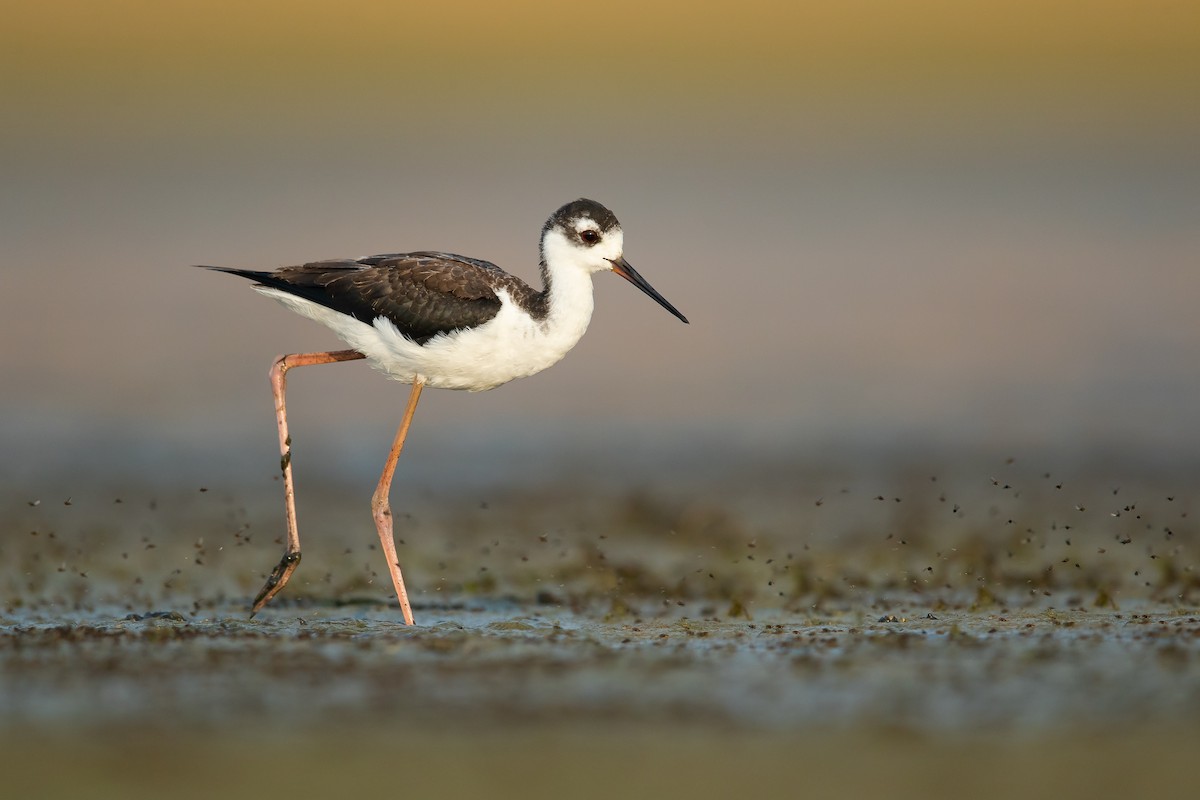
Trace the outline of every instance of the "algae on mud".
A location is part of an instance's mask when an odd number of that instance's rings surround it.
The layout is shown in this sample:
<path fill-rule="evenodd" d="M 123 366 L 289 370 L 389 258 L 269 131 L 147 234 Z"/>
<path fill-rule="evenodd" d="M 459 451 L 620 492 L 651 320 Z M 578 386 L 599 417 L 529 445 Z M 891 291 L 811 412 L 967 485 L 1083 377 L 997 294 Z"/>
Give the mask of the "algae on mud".
<path fill-rule="evenodd" d="M 826 753 L 823 787 L 878 786 L 858 768 L 862 760 L 895 763 L 900 752 L 933 773 L 947 768 L 938 754 L 969 758 L 960 774 L 996 775 L 995 753 L 1008 753 L 1044 783 L 1088 788 L 1140 782 L 1177 787 L 1180 745 L 1195 745 L 1200 708 L 1200 616 L 1193 472 L 1137 473 L 1139 480 L 1028 471 L 1004 463 L 971 471 L 960 468 L 868 475 L 770 470 L 712 487 L 658 485 L 630 493 L 560 485 L 535 490 L 481 490 L 467 506 L 428 492 L 407 500 L 398 522 L 401 557 L 411 580 L 418 627 L 404 628 L 376 569 L 372 529 L 356 495 L 309 493 L 301 512 L 309 550 L 288 591 L 251 622 L 244 607 L 278 552 L 275 504 L 245 504 L 244 489 L 206 480 L 203 491 L 79 490 L 5 497 L 5 535 L 0 545 L 0 742 L 37 764 L 39 741 L 78 757 L 80 781 L 96 773 L 103 753 L 124 753 L 124 742 L 178 742 L 207 758 L 227 757 L 231 741 L 282 759 L 305 753 L 295 770 L 315 781 L 338 764 L 318 752 L 355 742 L 347 762 L 404 757 L 405 747 L 451 772 L 453 760 L 420 741 L 426 734 L 473 764 L 455 786 L 509 758 L 523 770 L 589 773 L 634 741 L 646 757 L 668 763 L 690 751 L 699 784 L 679 775 L 676 787 L 728 785 L 738 766 L 718 758 L 730 746 L 758 768 L 764 791 L 785 788 L 796 777 L 762 754 Z M 1062 765 L 1121 749 L 1142 754 L 1137 764 L 1109 760 L 1070 784 Z M 543 747 L 557 740 L 551 765 L 512 743 Z M 346 780 L 386 786 L 378 769 Z M 421 774 L 414 785 L 436 786 L 436 776 Z M 852 750 L 833 754 L 827 739 Z"/>

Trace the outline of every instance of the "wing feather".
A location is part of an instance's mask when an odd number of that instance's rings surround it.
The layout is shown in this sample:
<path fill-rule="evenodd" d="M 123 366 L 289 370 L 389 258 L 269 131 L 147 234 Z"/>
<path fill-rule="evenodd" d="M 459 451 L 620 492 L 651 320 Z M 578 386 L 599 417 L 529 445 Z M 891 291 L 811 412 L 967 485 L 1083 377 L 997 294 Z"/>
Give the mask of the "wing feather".
<path fill-rule="evenodd" d="M 369 324 L 382 317 L 392 322 L 402 334 L 422 344 L 439 334 L 482 324 L 493 318 L 500 310 L 501 302 L 492 286 L 499 285 L 514 294 L 531 296 L 539 294 L 521 281 L 488 262 L 440 252 L 416 252 L 372 256 L 360 259 L 319 261 L 266 272 L 224 268 L 215 268 L 251 279 L 262 285 L 282 290 L 320 304 Z"/>

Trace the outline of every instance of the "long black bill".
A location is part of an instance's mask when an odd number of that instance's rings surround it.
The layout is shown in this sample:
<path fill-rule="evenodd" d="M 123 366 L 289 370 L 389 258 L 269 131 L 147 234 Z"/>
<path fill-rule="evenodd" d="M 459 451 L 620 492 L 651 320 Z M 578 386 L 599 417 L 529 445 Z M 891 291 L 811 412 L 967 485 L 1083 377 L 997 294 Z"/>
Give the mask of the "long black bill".
<path fill-rule="evenodd" d="M 688 323 L 687 318 L 681 313 L 651 286 L 632 266 L 622 255 L 616 259 L 609 259 L 613 266 L 613 271 L 634 285 L 683 322 Z"/>

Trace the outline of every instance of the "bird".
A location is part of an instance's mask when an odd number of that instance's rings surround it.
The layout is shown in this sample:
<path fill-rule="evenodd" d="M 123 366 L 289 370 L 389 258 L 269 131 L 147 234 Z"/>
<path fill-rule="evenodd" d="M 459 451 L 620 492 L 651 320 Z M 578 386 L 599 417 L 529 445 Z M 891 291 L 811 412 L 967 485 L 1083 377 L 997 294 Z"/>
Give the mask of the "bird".
<path fill-rule="evenodd" d="M 613 212 L 598 202 L 583 198 L 562 205 L 545 222 L 540 236 L 540 291 L 490 262 L 445 252 L 421 251 L 318 261 L 266 271 L 206 265 L 200 267 L 250 279 L 257 292 L 332 330 L 350 349 L 280 355 L 273 360 L 268 374 L 274 399 L 284 491 L 287 535 L 284 555 L 251 605 L 251 618 L 284 588 L 301 559 L 292 471 L 292 447 L 285 402 L 287 372 L 292 368 L 364 359 L 389 379 L 412 385 L 406 406 L 371 501 L 372 515 L 406 626 L 415 624 L 395 547 L 390 496 L 393 475 L 424 387 L 479 392 L 540 372 L 561 360 L 585 334 L 594 309 L 592 274 L 609 270 L 628 281 L 685 324 L 690 321 L 646 281 L 624 257 L 624 230 Z"/>

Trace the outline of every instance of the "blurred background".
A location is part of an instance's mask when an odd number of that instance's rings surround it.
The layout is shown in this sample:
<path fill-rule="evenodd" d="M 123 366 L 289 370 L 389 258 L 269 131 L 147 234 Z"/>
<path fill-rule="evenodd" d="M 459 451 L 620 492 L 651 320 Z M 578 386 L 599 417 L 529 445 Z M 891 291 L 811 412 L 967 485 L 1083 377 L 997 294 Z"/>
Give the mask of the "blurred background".
<path fill-rule="evenodd" d="M 3 467 L 10 485 L 66 475 L 75 483 L 126 472 L 153 481 L 274 474 L 277 455 L 266 369 L 275 354 L 341 347 L 332 334 L 256 295 L 244 281 L 191 268 L 192 263 L 269 268 L 321 258 L 435 248 L 488 259 L 533 282 L 540 225 L 560 204 L 583 195 L 610 205 L 626 228 L 626 256 L 693 324 L 682 325 L 622 281 L 601 274 L 591 331 L 561 365 L 485 395 L 427 393 L 406 453 L 413 480 L 525 478 L 581 460 L 620 472 L 920 448 L 985 448 L 1181 458 L 1200 446 L 1200 323 L 1200 6 L 1190 2 L 986 2 L 847 0 L 836 3 L 435 3 L 112 0 L 12 5 L 0 30 L 0 76 L 6 121 L 0 132 L 0 297 Z M 408 392 L 351 363 L 294 373 L 289 397 L 298 451 L 308 470 L 363 479 L 377 472 Z"/>

